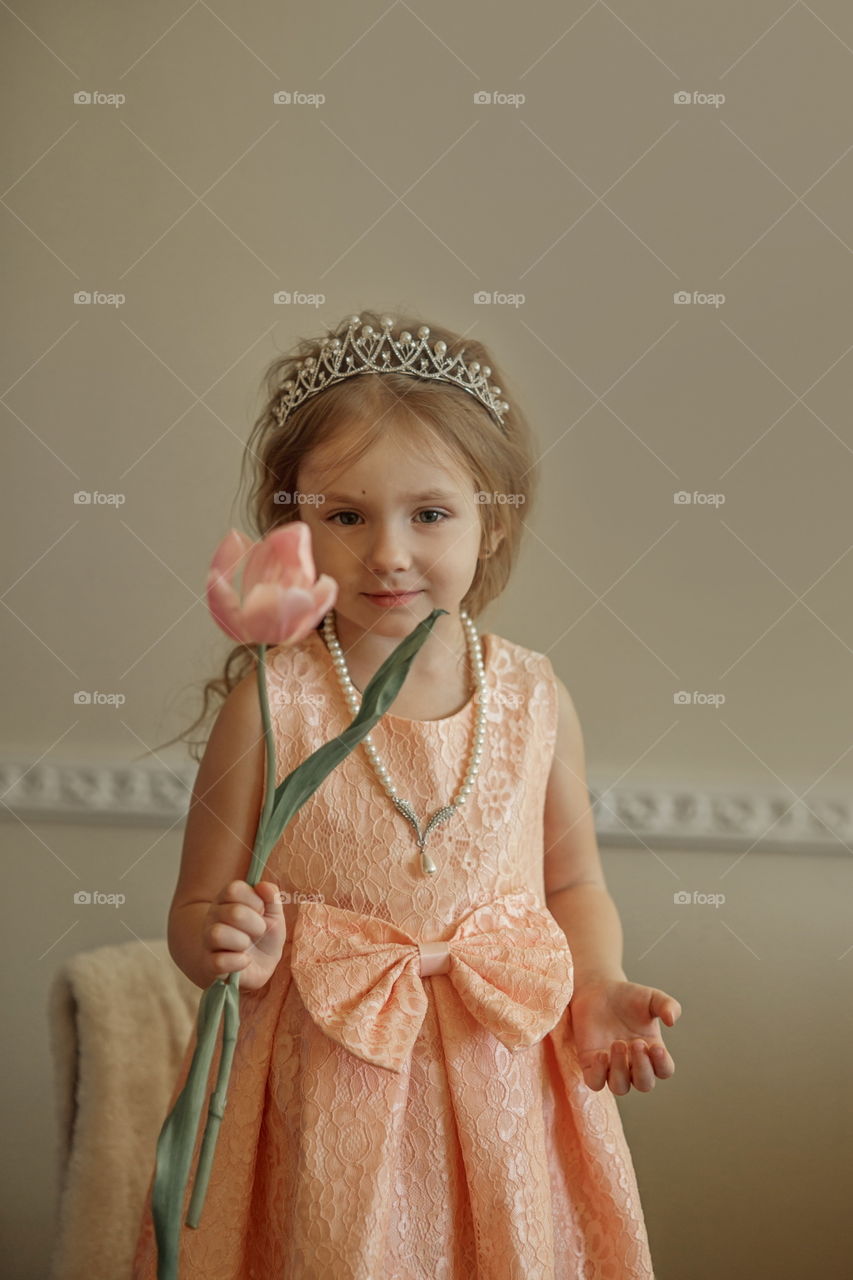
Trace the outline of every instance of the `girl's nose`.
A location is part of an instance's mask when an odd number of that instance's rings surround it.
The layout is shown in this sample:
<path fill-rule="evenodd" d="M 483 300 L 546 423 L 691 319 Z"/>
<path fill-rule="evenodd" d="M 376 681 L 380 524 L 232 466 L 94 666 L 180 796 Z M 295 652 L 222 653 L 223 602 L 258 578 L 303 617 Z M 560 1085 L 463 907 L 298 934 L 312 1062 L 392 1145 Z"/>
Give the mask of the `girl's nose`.
<path fill-rule="evenodd" d="M 405 543 L 405 539 L 399 532 L 389 528 L 377 531 L 371 542 L 366 555 L 366 566 L 373 572 L 380 575 L 408 571 L 411 564 L 411 555 Z"/>

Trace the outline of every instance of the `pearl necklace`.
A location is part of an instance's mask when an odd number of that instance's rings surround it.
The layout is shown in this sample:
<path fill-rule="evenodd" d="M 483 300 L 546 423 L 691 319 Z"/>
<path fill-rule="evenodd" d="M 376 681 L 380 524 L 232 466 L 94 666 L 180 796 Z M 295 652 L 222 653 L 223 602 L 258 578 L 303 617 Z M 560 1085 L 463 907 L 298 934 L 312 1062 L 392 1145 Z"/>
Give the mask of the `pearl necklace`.
<path fill-rule="evenodd" d="M 466 630 L 470 665 L 473 669 L 476 694 L 476 717 L 472 748 L 468 767 L 463 783 L 454 799 L 434 813 L 422 832 L 411 803 L 398 795 L 389 773 L 377 751 L 369 732 L 363 739 L 370 761 L 387 795 L 414 828 L 421 853 L 421 871 L 429 876 L 437 872 L 437 866 L 425 848 L 427 838 L 432 829 L 451 816 L 459 805 L 465 803 L 480 768 L 485 727 L 485 669 L 476 626 L 465 610 L 460 610 L 460 617 Z M 360 697 L 350 677 L 345 658 L 337 637 L 334 621 L 334 610 L 330 610 L 324 617 L 323 630 L 343 692 L 353 716 L 357 715 Z"/>

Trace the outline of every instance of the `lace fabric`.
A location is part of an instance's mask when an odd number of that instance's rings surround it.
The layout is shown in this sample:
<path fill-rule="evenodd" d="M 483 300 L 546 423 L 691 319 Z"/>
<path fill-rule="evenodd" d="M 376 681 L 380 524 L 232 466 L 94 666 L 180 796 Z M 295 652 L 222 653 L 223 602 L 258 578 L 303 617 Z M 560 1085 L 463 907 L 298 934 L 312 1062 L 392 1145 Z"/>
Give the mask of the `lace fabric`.
<path fill-rule="evenodd" d="M 362 745 L 350 754 L 307 801 L 271 852 L 264 875 L 285 890 L 288 937 L 281 963 L 264 989 L 241 994 L 241 1022 L 226 1108 L 201 1223 L 182 1230 L 180 1280 L 654 1280 L 636 1177 L 613 1093 L 586 1088 L 564 1006 L 571 992 L 570 951 L 549 932 L 548 923 L 564 938 L 544 904 L 543 814 L 557 721 L 557 691 L 549 658 L 495 635 L 482 635 L 488 700 L 482 766 L 468 801 L 428 838 L 438 873 L 423 876 L 413 831 L 380 786 Z M 267 685 L 276 747 L 277 782 L 351 720 L 324 639 L 314 631 L 299 644 L 268 651 Z M 473 732 L 474 707 L 473 702 L 444 720 L 413 721 L 386 714 L 371 733 L 396 785 L 420 816 L 430 814 L 458 790 Z M 342 933 L 375 947 L 370 979 L 395 991 L 391 1032 L 370 1040 L 373 1061 L 362 1056 L 357 1010 L 366 993 L 364 962 L 321 966 Z M 414 944 L 443 941 L 470 985 L 445 970 L 418 979 Z M 156 1280 L 150 1186 L 137 1241 L 133 1280 Z M 469 918 L 508 935 L 482 962 Z M 303 983 L 297 943 L 302 930 L 316 983 Z M 195 1043 L 193 1033 L 171 1102 L 183 1087 Z M 548 941 L 554 963 L 532 964 L 538 944 Z M 402 1025 L 411 1014 L 420 1019 L 413 1041 Z M 505 956 L 515 945 L 520 960 L 511 972 Z M 346 1025 L 351 1048 L 330 1032 Z M 540 1013 L 524 1016 L 524 999 Z"/>

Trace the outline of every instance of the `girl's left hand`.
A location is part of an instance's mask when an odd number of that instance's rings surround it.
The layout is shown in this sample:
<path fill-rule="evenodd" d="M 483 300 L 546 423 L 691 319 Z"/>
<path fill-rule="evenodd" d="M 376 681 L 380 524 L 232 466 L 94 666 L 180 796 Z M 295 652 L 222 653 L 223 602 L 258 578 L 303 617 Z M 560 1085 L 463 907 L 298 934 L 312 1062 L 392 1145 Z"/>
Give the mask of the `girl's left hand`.
<path fill-rule="evenodd" d="M 629 1092 L 631 1085 L 643 1093 L 654 1089 L 655 1077 L 665 1079 L 674 1075 L 674 1063 L 660 1036 L 659 1018 L 672 1027 L 683 1012 L 679 1002 L 661 990 L 619 979 L 591 981 L 580 985 L 573 994 L 569 1007 L 569 1019 L 585 1081 L 590 1089 L 598 1091 L 607 1083 L 614 1094 L 623 1095 Z"/>

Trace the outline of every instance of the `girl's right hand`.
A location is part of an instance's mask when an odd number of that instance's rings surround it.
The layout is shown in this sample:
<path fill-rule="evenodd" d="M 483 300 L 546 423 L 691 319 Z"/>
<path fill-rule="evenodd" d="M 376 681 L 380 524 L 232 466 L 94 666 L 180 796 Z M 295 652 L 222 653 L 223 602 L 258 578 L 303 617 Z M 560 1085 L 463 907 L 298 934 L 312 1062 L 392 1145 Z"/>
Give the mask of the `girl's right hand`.
<path fill-rule="evenodd" d="M 203 943 L 210 960 L 214 976 L 211 981 L 236 971 L 240 972 L 239 987 L 246 990 L 257 990 L 268 982 L 281 958 L 286 938 L 286 923 L 278 885 L 268 881 L 260 881 L 254 888 L 240 879 L 229 883 L 211 904 L 203 926 Z"/>

